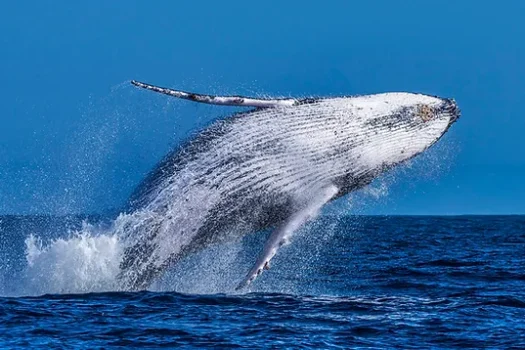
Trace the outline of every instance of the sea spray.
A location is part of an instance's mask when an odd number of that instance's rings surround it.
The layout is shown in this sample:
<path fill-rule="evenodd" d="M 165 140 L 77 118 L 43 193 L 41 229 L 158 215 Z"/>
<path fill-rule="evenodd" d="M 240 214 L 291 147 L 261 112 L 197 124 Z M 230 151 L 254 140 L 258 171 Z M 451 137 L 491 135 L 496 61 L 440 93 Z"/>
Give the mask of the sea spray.
<path fill-rule="evenodd" d="M 44 243 L 40 237 L 31 234 L 25 239 L 27 267 L 25 271 L 25 294 L 70 293 L 80 293 L 110 291 L 116 289 L 116 276 L 119 270 L 119 265 L 121 254 L 121 249 L 118 236 L 113 233 L 97 233 L 93 226 L 84 223 L 82 230 L 71 234 L 69 238 L 60 238 Z"/>

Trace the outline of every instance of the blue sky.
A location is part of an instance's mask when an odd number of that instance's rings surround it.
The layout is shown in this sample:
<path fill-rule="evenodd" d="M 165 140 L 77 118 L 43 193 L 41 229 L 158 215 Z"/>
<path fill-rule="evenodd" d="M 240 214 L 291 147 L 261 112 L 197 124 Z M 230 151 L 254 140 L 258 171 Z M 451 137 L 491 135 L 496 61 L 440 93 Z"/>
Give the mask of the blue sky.
<path fill-rule="evenodd" d="M 525 213 L 525 115 L 523 105 L 525 93 L 525 2 L 453 1 L 329 1 L 248 2 L 244 1 L 155 2 L 94 0 L 89 2 L 49 1 L 6 2 L 0 14 L 0 82 L 0 213 L 48 213 L 95 212 L 120 206 L 135 186 L 165 153 L 192 130 L 234 110 L 223 107 L 201 106 L 157 96 L 128 86 L 130 78 L 206 93 L 296 96 L 362 94 L 389 91 L 421 92 L 456 98 L 464 115 L 432 154 L 416 161 L 413 169 L 403 170 L 388 187 L 388 195 L 376 200 L 367 200 L 360 212 L 403 214 Z"/>

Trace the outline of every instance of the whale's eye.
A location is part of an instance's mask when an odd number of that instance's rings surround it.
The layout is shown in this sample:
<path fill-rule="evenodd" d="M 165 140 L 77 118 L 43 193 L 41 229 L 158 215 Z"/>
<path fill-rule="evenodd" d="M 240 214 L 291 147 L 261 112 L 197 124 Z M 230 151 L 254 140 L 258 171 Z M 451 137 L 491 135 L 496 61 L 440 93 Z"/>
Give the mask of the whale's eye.
<path fill-rule="evenodd" d="M 420 118 L 425 122 L 429 121 L 433 117 L 433 113 L 432 108 L 427 105 L 421 105 L 418 107 L 418 111 L 417 113 Z"/>

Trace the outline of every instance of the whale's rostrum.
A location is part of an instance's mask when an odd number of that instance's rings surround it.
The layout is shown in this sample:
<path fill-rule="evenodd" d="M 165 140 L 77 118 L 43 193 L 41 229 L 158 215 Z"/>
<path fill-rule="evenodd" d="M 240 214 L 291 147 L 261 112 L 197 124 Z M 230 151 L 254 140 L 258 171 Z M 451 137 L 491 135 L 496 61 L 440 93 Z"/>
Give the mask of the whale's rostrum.
<path fill-rule="evenodd" d="M 239 96 L 214 96 L 184 92 L 133 81 L 134 85 L 156 92 L 201 103 L 253 108 L 216 121 L 168 155 L 147 177 L 131 197 L 128 215 L 140 218 L 126 228 L 128 245 L 121 263 L 120 279 L 123 289 L 146 289 L 154 278 L 183 257 L 210 244 L 267 228 L 273 229 L 255 264 L 237 287 L 241 288 L 249 284 L 269 266 L 269 262 L 277 252 L 304 223 L 315 217 L 326 203 L 368 184 L 381 173 L 423 152 L 439 140 L 460 115 L 455 100 L 404 92 L 344 97 L 293 99 L 263 99 Z"/>

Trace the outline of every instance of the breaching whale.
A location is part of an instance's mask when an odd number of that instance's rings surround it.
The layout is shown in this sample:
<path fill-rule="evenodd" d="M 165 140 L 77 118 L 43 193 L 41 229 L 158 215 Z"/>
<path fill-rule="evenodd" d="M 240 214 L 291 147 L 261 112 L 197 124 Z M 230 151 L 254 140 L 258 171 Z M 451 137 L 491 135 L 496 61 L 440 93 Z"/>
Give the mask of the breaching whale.
<path fill-rule="evenodd" d="M 123 289 L 132 290 L 144 289 L 166 269 L 185 256 L 210 244 L 267 228 L 273 229 L 258 258 L 237 288 L 247 286 L 260 275 L 277 252 L 304 223 L 313 218 L 328 202 L 365 186 L 385 171 L 423 152 L 439 140 L 459 117 L 460 112 L 454 100 L 421 94 L 403 92 L 331 98 L 258 98 L 239 96 L 214 96 L 185 92 L 132 81 L 135 86 L 167 95 L 200 103 L 251 108 L 216 121 L 165 157 L 146 178 L 130 198 L 128 215 L 138 218 L 126 226 L 126 247 L 120 266 L 119 278 Z"/>

